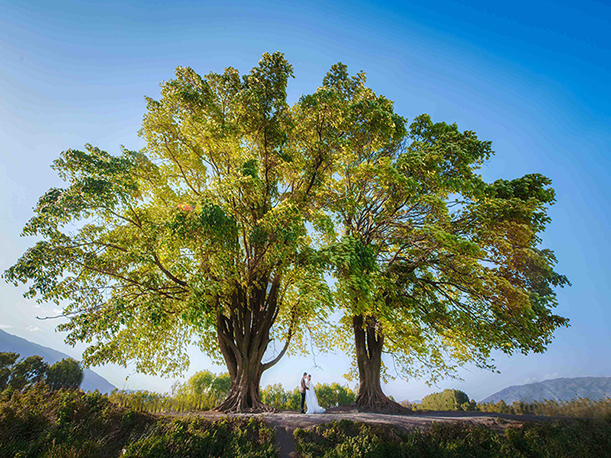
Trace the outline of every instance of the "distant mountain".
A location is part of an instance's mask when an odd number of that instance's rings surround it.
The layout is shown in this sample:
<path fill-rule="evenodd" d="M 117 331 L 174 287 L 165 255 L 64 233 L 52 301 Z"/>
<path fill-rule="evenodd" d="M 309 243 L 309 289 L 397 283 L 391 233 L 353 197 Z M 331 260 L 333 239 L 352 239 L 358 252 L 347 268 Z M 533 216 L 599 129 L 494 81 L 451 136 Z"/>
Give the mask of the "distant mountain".
<path fill-rule="evenodd" d="M 37 355 L 41 356 L 45 362 L 52 364 L 65 358 L 71 358 L 66 354 L 50 348 L 33 343 L 25 339 L 15 336 L 0 329 L 0 352 L 13 352 L 18 353 L 22 357 Z M 80 388 L 87 391 L 91 391 L 98 389 L 100 392 L 107 393 L 116 388 L 105 379 L 93 371 L 85 368 L 83 381 Z"/>
<path fill-rule="evenodd" d="M 559 378 L 536 383 L 508 387 L 486 398 L 481 402 L 498 402 L 502 399 L 508 404 L 518 401 L 530 402 L 548 400 L 558 400 L 566 401 L 578 398 L 587 398 L 591 400 L 598 400 L 602 398 L 606 395 L 611 397 L 611 377 L 579 377 L 575 378 Z"/>

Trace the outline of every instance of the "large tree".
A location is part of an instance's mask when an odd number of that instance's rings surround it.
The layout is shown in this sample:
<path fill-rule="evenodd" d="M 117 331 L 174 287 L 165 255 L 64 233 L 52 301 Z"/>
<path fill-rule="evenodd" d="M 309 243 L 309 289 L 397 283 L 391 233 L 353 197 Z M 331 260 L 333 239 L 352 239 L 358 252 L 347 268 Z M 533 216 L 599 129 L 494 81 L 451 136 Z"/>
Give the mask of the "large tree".
<path fill-rule="evenodd" d="M 485 182 L 476 170 L 493 154 L 490 142 L 479 140 L 473 131 L 460 132 L 455 124 L 433 123 L 428 115 L 419 116 L 407 129 L 405 120 L 394 113 L 392 102 L 366 88 L 363 73 L 350 78 L 344 65 L 333 66 L 322 85 L 337 93 L 343 102 L 342 130 L 346 143 L 335 169 L 333 180 L 325 189 L 326 207 L 333 215 L 342 235 L 330 248 L 337 279 L 337 294 L 344 313 L 344 329 L 352 332 L 355 358 L 360 383 L 357 404 L 365 410 L 402 411 L 401 406 L 388 399 L 382 392 L 380 381 L 384 367 L 382 353 L 390 353 L 396 372 L 407 377 L 425 375 L 433 379 L 454 374 L 457 367 L 468 362 L 491 369 L 490 355 L 492 350 L 500 350 L 506 353 L 544 351 L 555 329 L 568 321 L 552 313 L 557 300 L 553 287 L 568 284 L 567 278 L 553 271 L 555 260 L 552 252 L 539 247 L 540 235 L 549 219 L 546 212 L 555 199 L 549 178 L 535 174 L 508 181 Z"/>
<path fill-rule="evenodd" d="M 64 316 L 70 319 L 58 328 L 67 332 L 68 343 L 88 342 L 82 359 L 85 365 L 134 362 L 140 373 L 177 374 L 188 364 L 186 346 L 194 340 L 210 357 L 223 358 L 231 378 L 231 390 L 219 410 L 265 410 L 258 393 L 261 374 L 280 360 L 305 319 L 311 319 L 330 300 L 320 261 L 312 245 L 307 223 L 324 228 L 326 216 L 316 207 L 317 193 L 328 177 L 339 143 L 333 132 L 333 119 L 324 115 L 333 102 L 323 93 L 304 97 L 291 108 L 286 102 L 286 88 L 293 69 L 281 53 L 264 54 L 258 65 L 242 78 L 234 68 L 202 77 L 189 68 L 178 67 L 175 78 L 161 85 L 161 100 L 147 99 L 148 107 L 140 134 L 147 144 L 140 152 L 125 150 L 118 157 L 88 145 L 86 151 L 66 150 L 53 166 L 68 186 L 50 189 L 39 202 L 23 233 L 41 238 L 4 274 L 8 282 L 32 282 L 26 296 L 64 304 Z M 266 350 L 274 337 L 283 344 L 276 355 Z"/>

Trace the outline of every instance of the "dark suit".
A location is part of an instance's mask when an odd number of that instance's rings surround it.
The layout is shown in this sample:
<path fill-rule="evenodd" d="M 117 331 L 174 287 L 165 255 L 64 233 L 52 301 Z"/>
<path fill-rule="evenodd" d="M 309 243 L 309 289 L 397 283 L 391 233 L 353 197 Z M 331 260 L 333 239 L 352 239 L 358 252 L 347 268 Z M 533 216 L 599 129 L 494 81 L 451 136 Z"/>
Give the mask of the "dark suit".
<path fill-rule="evenodd" d="M 305 379 L 302 377 L 300 384 L 300 388 L 299 388 L 301 396 L 301 413 L 304 413 L 305 397 L 306 390 L 309 388 L 306 385 Z"/>

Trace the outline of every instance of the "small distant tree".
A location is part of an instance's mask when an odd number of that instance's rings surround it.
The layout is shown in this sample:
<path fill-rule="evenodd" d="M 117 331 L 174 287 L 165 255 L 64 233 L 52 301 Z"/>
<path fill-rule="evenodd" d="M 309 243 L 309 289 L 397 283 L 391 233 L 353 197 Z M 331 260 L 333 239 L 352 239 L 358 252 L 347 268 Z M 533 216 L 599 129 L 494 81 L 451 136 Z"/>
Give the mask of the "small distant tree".
<path fill-rule="evenodd" d="M 47 372 L 45 381 L 52 390 L 67 389 L 78 389 L 82 382 L 84 374 L 81 365 L 73 359 L 69 358 L 65 358 L 57 362 L 50 367 Z"/>
<path fill-rule="evenodd" d="M 276 409 L 287 409 L 291 393 L 284 390 L 283 386 L 280 384 L 267 385 L 262 391 L 261 389 L 261 395 L 263 403 Z"/>
<path fill-rule="evenodd" d="M 474 411 L 476 406 L 474 401 L 470 400 L 468 395 L 462 391 L 454 389 L 447 389 L 440 393 L 434 393 L 424 397 L 419 407 L 426 410 L 455 411 L 459 410 L 468 411 Z"/>
<path fill-rule="evenodd" d="M 227 396 L 231 387 L 231 380 L 228 373 L 223 373 L 218 375 L 207 370 L 196 372 L 186 383 L 179 385 L 175 388 L 174 398 L 185 401 L 190 405 L 198 405 L 202 410 L 210 409 L 224 400 Z"/>
<path fill-rule="evenodd" d="M 19 357 L 19 353 L 9 352 L 0 352 L 0 391 L 4 390 L 8 385 L 12 370 L 15 363 Z"/>
<path fill-rule="evenodd" d="M 42 357 L 35 355 L 19 360 L 12 368 L 8 384 L 12 389 L 21 390 L 43 380 L 49 367 L 47 363 L 43 361 Z"/>
<path fill-rule="evenodd" d="M 336 407 L 343 405 L 354 404 L 356 397 L 356 393 L 354 392 L 348 387 L 343 386 L 338 383 L 333 383 L 330 385 L 327 384 L 317 385 L 316 388 L 317 397 L 320 405 L 326 409 Z"/>

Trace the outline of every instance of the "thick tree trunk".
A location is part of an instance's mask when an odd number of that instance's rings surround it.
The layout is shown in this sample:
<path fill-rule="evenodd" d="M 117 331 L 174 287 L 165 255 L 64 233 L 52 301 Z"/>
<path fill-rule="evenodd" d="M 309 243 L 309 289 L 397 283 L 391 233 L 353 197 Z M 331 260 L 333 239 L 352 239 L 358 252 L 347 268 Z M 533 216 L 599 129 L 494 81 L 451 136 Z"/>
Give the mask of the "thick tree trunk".
<path fill-rule="evenodd" d="M 355 340 L 357 363 L 359 374 L 359 390 L 356 401 L 358 411 L 375 412 L 394 414 L 407 413 L 408 409 L 391 400 L 383 393 L 380 382 L 381 370 L 381 360 L 384 337 L 376 327 L 376 320 L 372 317 L 363 317 L 363 315 L 353 316 L 353 327 L 355 335 Z"/>
<path fill-rule="evenodd" d="M 231 372 L 236 372 L 231 378 L 231 388 L 227 397 L 215 410 L 226 412 L 258 412 L 273 411 L 274 409 L 263 404 L 260 398 L 260 382 L 263 365 L 260 358 L 244 355 L 242 365 L 236 365 Z"/>
<path fill-rule="evenodd" d="M 291 333 L 283 349 L 277 357 L 266 363 L 261 362 L 270 341 L 269 333 L 278 313 L 277 297 L 280 280 L 277 276 L 267 282 L 268 276 L 257 282 L 260 287 L 251 289 L 247 294 L 244 288 L 237 286 L 231 302 L 225 310 L 220 308 L 217 317 L 217 332 L 219 345 L 225 360 L 231 380 L 231 388 L 227 397 L 215 410 L 226 412 L 262 412 L 275 410 L 261 403 L 259 386 L 262 373 L 277 363 L 287 350 Z M 266 287 L 270 282 L 270 288 Z"/>

